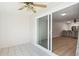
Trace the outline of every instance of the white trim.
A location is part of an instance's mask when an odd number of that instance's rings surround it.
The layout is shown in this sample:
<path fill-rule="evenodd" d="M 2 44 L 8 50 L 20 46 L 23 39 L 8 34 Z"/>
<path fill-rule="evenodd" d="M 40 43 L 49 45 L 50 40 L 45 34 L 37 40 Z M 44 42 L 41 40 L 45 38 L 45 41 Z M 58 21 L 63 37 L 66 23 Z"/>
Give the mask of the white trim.
<path fill-rule="evenodd" d="M 47 16 L 48 20 L 47 18 L 48 22 L 48 42 L 47 40 L 48 44 L 47 43 L 48 51 L 50 49 L 49 42 L 49 36 L 50 38 L 49 33 L 50 35 L 49 28 L 50 28 L 49 25 L 49 15 L 47 15 L 48 17 Z"/>
<path fill-rule="evenodd" d="M 35 38 L 34 42 L 36 45 L 37 41 L 37 18 L 35 18 Z"/>
<path fill-rule="evenodd" d="M 53 33 L 52 30 L 52 25 L 53 21 L 52 23 L 53 19 L 52 13 L 50 14 L 51 16 L 51 22 L 50 20 L 51 24 L 50 27 L 51 25 L 50 30 L 50 36 L 51 34 L 50 39 L 50 45 L 51 45 L 50 49 L 52 52 L 52 36 L 53 38 L 52 33 Z"/>

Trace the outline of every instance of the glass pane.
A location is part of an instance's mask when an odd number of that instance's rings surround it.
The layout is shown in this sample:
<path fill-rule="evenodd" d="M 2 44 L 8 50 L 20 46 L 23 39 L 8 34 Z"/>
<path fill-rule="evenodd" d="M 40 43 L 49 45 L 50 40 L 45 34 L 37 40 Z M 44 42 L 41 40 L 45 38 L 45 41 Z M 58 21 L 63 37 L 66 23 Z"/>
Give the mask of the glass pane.
<path fill-rule="evenodd" d="M 48 48 L 48 16 L 46 16 L 39 18 L 37 21 L 37 34 L 38 44 L 46 48 Z"/>

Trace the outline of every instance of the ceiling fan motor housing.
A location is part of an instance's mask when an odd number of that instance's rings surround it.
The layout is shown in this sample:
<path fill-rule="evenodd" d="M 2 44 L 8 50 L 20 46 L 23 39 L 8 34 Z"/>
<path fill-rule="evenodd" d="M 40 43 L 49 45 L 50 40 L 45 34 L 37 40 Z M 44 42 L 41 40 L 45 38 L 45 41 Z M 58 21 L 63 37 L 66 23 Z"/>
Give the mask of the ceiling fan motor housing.
<path fill-rule="evenodd" d="M 33 2 L 24 2 L 24 4 L 29 5 L 33 5 Z"/>

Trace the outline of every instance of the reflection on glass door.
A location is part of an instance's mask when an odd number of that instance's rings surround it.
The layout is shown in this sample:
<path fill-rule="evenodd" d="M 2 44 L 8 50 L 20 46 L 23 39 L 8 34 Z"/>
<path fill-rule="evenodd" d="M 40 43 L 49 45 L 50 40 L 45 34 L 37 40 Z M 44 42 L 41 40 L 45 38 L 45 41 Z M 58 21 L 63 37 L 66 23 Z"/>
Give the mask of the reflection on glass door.
<path fill-rule="evenodd" d="M 42 17 L 38 19 L 37 20 L 37 36 L 38 44 L 42 46 L 43 46 L 43 47 L 48 49 L 48 16 L 43 16 L 45 17 Z"/>

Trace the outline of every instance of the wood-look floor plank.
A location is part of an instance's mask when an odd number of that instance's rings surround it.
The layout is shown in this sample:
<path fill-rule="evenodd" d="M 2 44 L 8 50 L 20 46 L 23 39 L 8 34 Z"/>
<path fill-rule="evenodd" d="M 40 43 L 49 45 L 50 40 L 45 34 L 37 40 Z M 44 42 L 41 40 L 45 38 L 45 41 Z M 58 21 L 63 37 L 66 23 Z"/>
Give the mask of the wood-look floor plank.
<path fill-rule="evenodd" d="M 15 47 L 16 55 L 17 56 L 23 56 L 23 55 L 22 51 L 21 51 L 19 46 L 17 46 Z"/>
<path fill-rule="evenodd" d="M 37 55 L 39 54 L 34 51 L 32 46 L 31 45 L 21 44 L 23 45 L 19 45 L 6 48 L 1 48 L 0 51 L 0 56 L 39 56 Z"/>
<path fill-rule="evenodd" d="M 15 47 L 9 47 L 9 56 L 15 56 L 16 55 L 15 52 Z"/>
<path fill-rule="evenodd" d="M 0 55 L 1 57 L 2 49 L 2 48 L 0 48 Z"/>
<path fill-rule="evenodd" d="M 69 37 L 59 37 L 55 38 L 51 41 L 53 41 L 53 49 L 52 47 L 53 51 L 54 52 L 59 55 L 62 56 L 74 56 L 76 52 L 76 49 L 77 39 L 76 39 Z"/>
<path fill-rule="evenodd" d="M 24 45 L 23 45 L 19 46 L 19 47 L 24 56 L 30 56 L 31 55 L 30 51 L 28 47 Z"/>
<path fill-rule="evenodd" d="M 39 55 L 35 52 L 34 51 L 31 45 L 29 45 L 23 44 L 25 45 L 21 45 L 20 48 L 24 56 L 36 56 Z"/>
<path fill-rule="evenodd" d="M 8 56 L 9 55 L 8 52 L 8 48 L 2 48 L 0 56 Z"/>
<path fill-rule="evenodd" d="M 28 45 L 23 44 L 24 45 L 20 45 L 12 47 L 9 48 L 9 55 L 20 56 L 30 56 L 31 55 L 30 52 L 30 48 L 26 46 Z M 26 48 L 25 49 L 25 47 L 26 47 Z"/>

